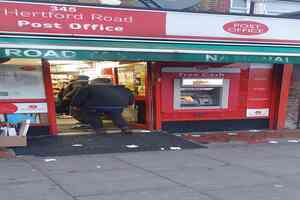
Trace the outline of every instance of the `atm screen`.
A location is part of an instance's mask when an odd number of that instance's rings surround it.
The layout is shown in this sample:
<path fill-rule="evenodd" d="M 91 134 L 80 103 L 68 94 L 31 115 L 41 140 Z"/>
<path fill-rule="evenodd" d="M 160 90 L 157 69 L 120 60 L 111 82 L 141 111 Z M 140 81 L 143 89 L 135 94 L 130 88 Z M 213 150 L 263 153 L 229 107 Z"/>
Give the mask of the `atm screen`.
<path fill-rule="evenodd" d="M 220 106 L 220 101 L 221 89 L 223 88 L 217 87 L 213 88 L 197 88 L 196 90 L 190 89 L 181 90 L 180 93 L 180 100 L 181 98 L 180 106 L 183 107 L 190 107 L 209 106 Z"/>
<path fill-rule="evenodd" d="M 219 79 L 193 78 L 184 78 L 180 79 L 174 79 L 174 109 L 186 109 L 219 108 L 226 108 L 228 103 L 229 84 L 229 80 Z"/>

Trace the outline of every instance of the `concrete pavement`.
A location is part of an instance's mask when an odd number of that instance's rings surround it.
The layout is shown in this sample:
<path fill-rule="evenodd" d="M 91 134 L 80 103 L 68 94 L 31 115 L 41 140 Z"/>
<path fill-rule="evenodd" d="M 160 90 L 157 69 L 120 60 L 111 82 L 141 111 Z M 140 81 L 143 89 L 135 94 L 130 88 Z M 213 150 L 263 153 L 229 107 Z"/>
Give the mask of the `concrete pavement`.
<path fill-rule="evenodd" d="M 18 157 L 14 159 L 0 159 L 0 200 L 7 200 L 141 200 L 170 200 L 255 200 L 298 200 L 300 196 L 300 143 L 289 143 L 283 140 L 276 144 L 210 144 L 207 149 L 129 153 L 56 157 L 47 158 L 41 157 Z"/>

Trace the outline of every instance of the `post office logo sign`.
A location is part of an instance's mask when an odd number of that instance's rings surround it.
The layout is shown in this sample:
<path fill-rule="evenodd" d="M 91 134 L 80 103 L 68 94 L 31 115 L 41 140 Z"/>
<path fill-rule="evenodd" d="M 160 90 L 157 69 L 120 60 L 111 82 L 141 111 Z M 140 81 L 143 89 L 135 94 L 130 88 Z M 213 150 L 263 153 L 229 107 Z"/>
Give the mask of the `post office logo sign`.
<path fill-rule="evenodd" d="M 248 36 L 255 35 L 260 35 L 268 32 L 269 30 L 268 26 L 262 23 L 253 21 L 234 21 L 224 24 L 223 28 L 226 32 L 239 35 L 244 35 Z"/>

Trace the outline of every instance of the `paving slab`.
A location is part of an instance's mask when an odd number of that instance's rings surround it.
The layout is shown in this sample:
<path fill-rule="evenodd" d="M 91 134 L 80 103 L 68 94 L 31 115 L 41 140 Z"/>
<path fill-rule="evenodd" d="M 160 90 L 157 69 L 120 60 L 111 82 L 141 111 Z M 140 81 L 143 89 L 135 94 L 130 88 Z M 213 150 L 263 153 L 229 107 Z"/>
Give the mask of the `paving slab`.
<path fill-rule="evenodd" d="M 81 197 L 76 198 L 79 200 L 133 200 L 175 200 L 179 199 L 186 200 L 214 200 L 207 196 L 198 193 L 189 189 L 184 188 L 180 187 L 174 187 L 176 188 L 158 189 L 154 190 L 138 191 L 125 192 L 112 194 L 95 196 Z"/>
<path fill-rule="evenodd" d="M 214 159 L 225 162 L 230 164 L 247 168 L 260 171 L 274 176 L 287 175 L 296 173 L 300 173 L 300 157 L 297 152 L 300 147 L 300 145 L 296 146 L 293 144 L 285 144 L 281 145 L 271 144 L 266 144 L 262 145 L 246 146 L 240 147 L 228 148 L 228 146 L 224 148 L 211 148 L 208 150 L 195 152 L 201 157 L 206 156 L 209 158 Z M 285 150 L 288 149 L 288 151 Z"/>
<path fill-rule="evenodd" d="M 190 187 L 199 189 L 199 190 L 204 192 L 208 190 L 227 188 L 235 187 L 240 186 L 250 186 L 258 184 L 268 183 L 273 182 L 278 180 L 277 178 L 253 172 L 253 171 L 246 169 L 229 165 L 229 166 L 216 167 L 206 168 L 189 168 L 178 170 L 158 170 L 154 171 L 161 176 L 169 178 L 169 179 L 178 183 L 183 184 Z"/>
<path fill-rule="evenodd" d="M 208 195 L 209 194 L 215 197 L 220 200 L 298 200 L 300 195 L 300 190 L 297 188 L 290 185 L 288 185 L 277 183 L 272 183 L 274 184 L 258 185 L 244 188 L 240 187 L 232 189 L 219 190 L 213 191 L 208 191 Z"/>
<path fill-rule="evenodd" d="M 39 157 L 31 158 L 27 159 L 27 161 L 38 168 L 44 173 L 51 174 L 55 173 L 78 172 L 100 171 L 107 170 L 115 170 L 131 168 L 133 167 L 117 159 L 111 157 L 100 155 L 85 155 L 83 156 L 67 156 L 61 157 L 63 156 L 55 157 Z M 44 161 L 47 159 L 56 159 L 49 162 Z"/>
<path fill-rule="evenodd" d="M 298 188 L 299 190 L 300 186 L 300 173 L 297 173 L 295 174 L 282 176 L 280 177 L 282 181 L 288 182 L 286 183 L 294 186 Z"/>
<path fill-rule="evenodd" d="M 207 149 L 126 153 L 98 155 L 71 156 L 51 157 L 57 159 L 52 162 L 45 162 L 44 159 L 49 157 L 20 157 L 16 159 L 0 160 L 0 199 L 7 200 L 15 199 L 20 200 L 48 200 L 52 199 L 65 200 L 70 200 L 70 194 L 77 200 L 146 199 L 177 199 L 192 200 L 196 199 L 205 200 L 251 200 L 255 199 L 270 200 L 298 200 L 299 195 L 297 190 L 300 186 L 300 171 L 297 167 L 300 163 L 300 158 L 299 154 L 300 144 L 257 144 L 253 145 L 243 144 L 210 144 Z"/>
<path fill-rule="evenodd" d="M 114 156 L 124 161 L 132 164 L 139 167 L 149 170 L 172 170 L 190 168 L 190 167 L 195 168 L 204 168 L 220 166 L 224 165 L 224 162 L 220 162 L 206 157 L 197 155 L 192 151 L 186 150 L 188 151 L 174 151 L 170 152 L 168 151 L 156 153 L 152 152 L 153 153 L 131 154 L 119 154 Z"/>
<path fill-rule="evenodd" d="M 234 158 L 234 153 L 247 153 L 248 156 L 259 156 L 268 157 L 272 156 L 293 157 L 300 157 L 298 153 L 298 151 L 300 147 L 300 143 L 294 143 L 284 142 L 286 143 L 271 144 L 267 143 L 259 144 L 209 144 L 207 149 L 203 149 L 202 151 L 194 151 L 200 154 L 217 155 L 222 155 L 227 157 L 233 155 Z M 273 140 L 277 142 L 279 140 Z"/>
<path fill-rule="evenodd" d="M 278 176 L 291 175 L 296 173 L 300 173 L 300 167 L 299 169 L 300 163 L 300 158 L 289 158 L 278 157 L 277 159 L 273 158 L 253 159 L 249 158 L 249 159 L 242 160 L 240 159 L 239 161 L 235 160 L 236 161 L 230 161 L 231 163 L 235 163 L 248 168 L 251 169 L 258 170 L 271 175 Z"/>
<path fill-rule="evenodd" d="M 235 160 L 251 158 L 256 159 L 260 159 L 269 157 L 273 158 L 274 157 L 282 156 L 282 154 L 280 154 L 280 151 L 274 150 L 274 146 L 272 147 L 269 145 L 260 146 L 252 145 L 254 146 L 249 145 L 241 146 L 227 146 L 221 147 L 223 146 L 218 146 L 216 147 L 215 145 L 211 146 L 209 144 L 209 148 L 202 151 L 198 151 L 194 153 L 196 153 L 204 156 L 208 156 L 222 160 L 223 159 Z"/>
<path fill-rule="evenodd" d="M 168 180 L 144 171 L 139 169 L 122 169 L 118 170 L 114 170 L 98 172 L 74 173 L 56 174 L 52 174 L 51 177 L 54 181 L 61 185 L 65 190 L 77 196 L 82 195 L 90 195 L 120 192 L 135 190 L 144 189 L 150 189 L 168 187 L 172 187 L 176 186 L 176 184 Z"/>
<path fill-rule="evenodd" d="M 42 180 L 44 181 L 34 181 L 22 183 L 0 185 L 0 188 L 1 200 L 73 200 L 72 197 L 65 193 L 58 187 L 54 184 L 48 181 Z"/>
<path fill-rule="evenodd" d="M 41 180 L 45 180 L 46 178 L 37 170 L 33 168 L 27 163 L 26 162 L 15 159 L 13 160 L 8 160 L 5 162 L 2 160 L 0 163 L 0 169 L 1 167 L 0 174 L 0 184 L 13 184 L 19 182 L 24 182 Z"/>
<path fill-rule="evenodd" d="M 259 152 L 263 151 L 262 152 L 276 155 L 284 157 L 296 157 L 300 158 L 300 156 L 298 152 L 300 148 L 300 143 L 290 143 L 286 141 L 284 143 L 274 144 L 266 144 L 256 145 L 252 148 L 253 150 L 251 151 Z M 278 140 L 273 140 L 276 141 Z"/>

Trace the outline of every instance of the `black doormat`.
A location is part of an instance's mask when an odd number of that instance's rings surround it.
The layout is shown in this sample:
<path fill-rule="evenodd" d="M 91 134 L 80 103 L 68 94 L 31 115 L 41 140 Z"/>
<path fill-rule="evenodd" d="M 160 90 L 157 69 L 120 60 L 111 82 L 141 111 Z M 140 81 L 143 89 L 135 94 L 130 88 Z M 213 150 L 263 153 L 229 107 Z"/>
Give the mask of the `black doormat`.
<path fill-rule="evenodd" d="M 14 148 L 16 155 L 52 156 L 65 156 L 70 155 L 91 154 L 114 153 L 128 152 L 149 151 L 176 150 L 185 149 L 206 148 L 205 146 L 192 142 L 171 134 L 154 132 L 152 133 L 138 133 L 127 135 L 116 134 L 102 135 L 91 134 L 89 135 L 79 135 L 57 136 L 48 136 L 36 138 L 32 138 L 28 140 L 28 147 L 18 147 Z"/>

